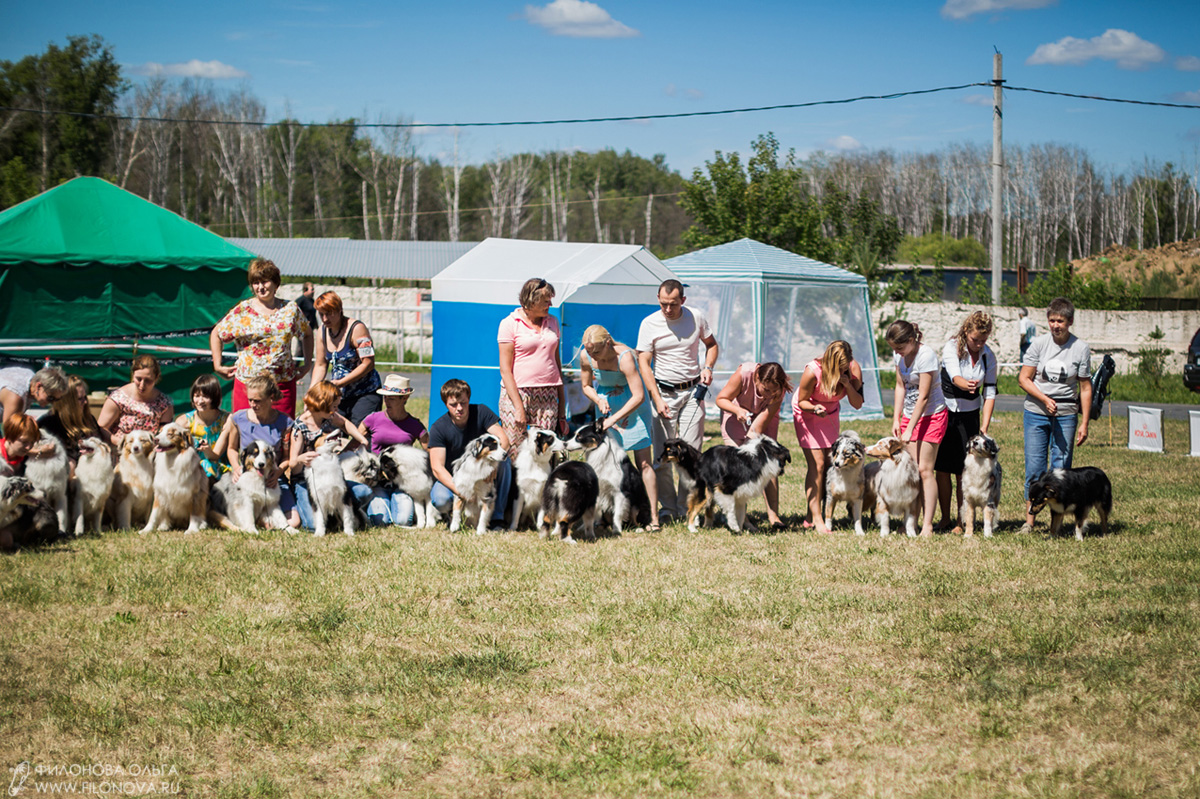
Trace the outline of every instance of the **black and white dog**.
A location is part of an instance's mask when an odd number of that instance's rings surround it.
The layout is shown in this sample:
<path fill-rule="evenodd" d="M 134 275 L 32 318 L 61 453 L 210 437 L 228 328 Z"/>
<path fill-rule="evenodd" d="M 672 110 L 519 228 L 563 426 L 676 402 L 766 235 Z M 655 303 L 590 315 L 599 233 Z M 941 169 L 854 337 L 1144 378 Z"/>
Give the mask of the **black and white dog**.
<path fill-rule="evenodd" d="M 843 433 L 836 439 L 831 449 L 829 465 L 825 481 L 825 527 L 831 531 L 835 507 L 839 501 L 847 504 L 856 534 L 865 535 L 862 525 L 862 511 L 865 505 L 870 512 L 874 506 L 874 494 L 872 482 L 881 465 L 876 461 L 866 464 L 866 449 L 857 431 L 850 430 Z"/>
<path fill-rule="evenodd" d="M 23 546 L 29 546 L 53 542 L 59 536 L 56 514 L 45 501 L 37 498 L 37 490 L 27 477 L 0 475 L 0 550 L 11 551 Z"/>
<path fill-rule="evenodd" d="M 692 532 L 698 531 L 700 514 L 707 506 L 707 487 L 699 478 L 700 451 L 680 438 L 671 438 L 664 442 L 663 452 L 655 464 L 655 468 L 664 463 L 674 463 L 680 475 L 680 484 L 686 493 L 688 530 Z"/>
<path fill-rule="evenodd" d="M 963 500 L 961 510 L 965 536 L 974 536 L 975 509 L 980 509 L 983 517 L 984 537 L 992 537 L 997 516 L 1001 493 L 1002 469 L 998 459 L 998 445 L 994 439 L 984 433 L 978 433 L 967 442 L 965 463 L 961 481 Z"/>
<path fill-rule="evenodd" d="M 548 430 L 537 428 L 530 428 L 524 441 L 517 450 L 514 466 L 514 480 L 516 495 L 509 530 L 516 530 L 525 516 L 529 516 L 535 529 L 541 529 L 543 520 L 542 495 L 546 482 L 553 468 L 556 456 L 566 452 L 567 446 L 556 434 Z"/>
<path fill-rule="evenodd" d="M 599 482 L 599 497 L 597 503 L 597 512 L 603 520 L 611 519 L 612 530 L 620 536 L 626 524 L 644 525 L 649 523 L 651 512 L 648 496 L 639 471 L 632 463 L 615 434 L 602 429 L 602 419 L 580 427 L 567 445 L 568 450 L 583 450 L 588 464 L 596 474 Z"/>
<path fill-rule="evenodd" d="M 427 451 L 411 445 L 397 444 L 383 450 L 379 456 L 381 482 L 392 486 L 410 497 L 414 505 L 415 528 L 431 528 L 437 523 L 439 515 L 431 499 L 431 493 L 434 482 Z"/>
<path fill-rule="evenodd" d="M 494 510 L 497 497 L 494 482 L 497 470 L 506 455 L 496 436 L 486 433 L 468 443 L 462 455 L 453 462 L 452 471 L 456 492 L 450 525 L 450 532 L 457 532 L 465 519 L 476 518 L 476 533 L 480 535 L 486 533 L 489 521 Z"/>
<path fill-rule="evenodd" d="M 246 532 L 256 532 L 260 526 L 267 529 L 288 529 L 287 519 L 280 506 L 281 491 L 278 484 L 268 487 L 267 482 L 277 469 L 275 448 L 261 439 L 249 443 L 239 454 L 242 470 L 240 478 L 234 483 L 232 472 L 227 472 L 216 482 L 211 490 L 210 523 L 233 527 Z M 223 524 L 221 516 L 227 517 L 228 525 Z"/>
<path fill-rule="evenodd" d="M 551 526 L 541 528 L 541 533 L 544 538 L 554 537 L 570 543 L 575 543 L 571 530 L 579 524 L 582 535 L 589 541 L 595 541 L 595 523 L 600 492 L 600 482 L 594 470 L 587 463 L 578 461 L 567 461 L 556 467 L 545 483 L 541 500 L 544 524 Z"/>
<path fill-rule="evenodd" d="M 754 527 L 746 524 L 746 507 L 750 499 L 761 494 L 765 486 L 772 478 L 782 475 L 786 464 L 792 462 L 789 450 L 768 436 L 758 436 L 748 440 L 740 446 L 717 445 L 703 452 L 699 461 L 697 481 L 704 483 L 707 492 L 706 523 L 711 526 L 715 505 L 723 511 L 727 525 L 734 535 Z"/>
<path fill-rule="evenodd" d="M 1112 489 L 1110 480 L 1101 469 L 1094 467 L 1083 467 L 1074 469 L 1058 469 L 1049 471 L 1034 482 L 1030 488 L 1030 513 L 1035 515 L 1048 505 L 1051 511 L 1051 536 L 1058 536 L 1065 513 L 1072 511 L 1075 515 L 1075 539 L 1082 540 L 1090 510 L 1095 509 L 1099 512 L 1103 535 L 1109 534 L 1108 519 L 1112 506 Z"/>

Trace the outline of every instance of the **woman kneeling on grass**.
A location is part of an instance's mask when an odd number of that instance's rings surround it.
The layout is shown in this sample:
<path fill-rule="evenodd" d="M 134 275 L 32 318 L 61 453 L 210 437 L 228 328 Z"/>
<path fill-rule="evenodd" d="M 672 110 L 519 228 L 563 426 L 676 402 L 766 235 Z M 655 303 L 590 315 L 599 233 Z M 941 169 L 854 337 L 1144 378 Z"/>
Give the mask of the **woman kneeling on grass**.
<path fill-rule="evenodd" d="M 783 396 L 792 390 L 792 385 L 782 366 L 776 362 L 756 363 L 748 362 L 740 365 L 716 397 L 716 406 L 722 410 L 721 430 L 724 443 L 730 446 L 740 446 L 752 437 L 767 436 L 778 441 L 779 412 Z M 764 488 L 769 525 L 775 530 L 783 530 L 785 526 L 778 513 L 778 477 L 774 477 Z"/>
<path fill-rule="evenodd" d="M 921 480 L 921 499 L 923 511 L 921 537 L 933 536 L 933 518 L 938 499 L 935 465 L 939 446 L 947 430 L 948 415 L 940 384 L 938 356 L 931 347 L 922 343 L 922 337 L 917 325 L 898 319 L 890 325 L 884 335 L 893 352 L 897 375 L 894 399 L 894 416 L 892 434 L 900 439 L 916 462 Z"/>
<path fill-rule="evenodd" d="M 303 401 L 307 411 L 299 415 L 293 427 L 289 463 L 291 469 L 297 507 L 302 525 L 305 529 L 314 529 L 313 510 L 303 469 L 317 457 L 315 445 L 318 438 L 338 429 L 362 446 L 369 447 L 369 443 L 364 434 L 337 411 L 342 397 L 340 390 L 330 382 L 326 381 L 315 384 L 307 390 Z M 360 506 L 368 503 L 373 493 L 371 487 L 352 481 L 346 482 Z"/>

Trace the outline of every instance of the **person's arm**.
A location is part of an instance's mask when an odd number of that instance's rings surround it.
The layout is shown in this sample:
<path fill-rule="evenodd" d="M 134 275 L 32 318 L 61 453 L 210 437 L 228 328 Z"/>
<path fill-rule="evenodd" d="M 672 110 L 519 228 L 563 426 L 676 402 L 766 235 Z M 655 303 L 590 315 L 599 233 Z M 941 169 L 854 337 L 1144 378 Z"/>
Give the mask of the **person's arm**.
<path fill-rule="evenodd" d="M 233 379 L 235 372 L 235 367 L 231 366 L 226 366 L 223 364 L 222 355 L 223 344 L 219 334 L 219 325 L 214 327 L 210 334 L 209 340 L 213 369 L 217 374 L 226 379 Z"/>
<path fill-rule="evenodd" d="M 902 432 L 901 439 L 906 445 L 911 442 L 914 430 L 922 415 L 928 403 L 934 378 L 934 372 L 921 372 L 918 377 L 919 383 L 918 396 L 911 415 L 907 429 Z"/>
<path fill-rule="evenodd" d="M 864 404 L 863 385 L 863 378 L 861 366 L 857 361 L 851 360 L 840 381 L 846 393 L 846 397 L 853 408 L 858 409 Z"/>
<path fill-rule="evenodd" d="M 1082 445 L 1088 437 L 1088 429 L 1092 403 L 1093 389 L 1090 377 L 1085 378 L 1079 378 L 1080 402 L 1082 417 L 1077 432 L 1076 445 Z"/>
<path fill-rule="evenodd" d="M 158 420 L 160 427 L 170 423 L 174 414 L 173 402 L 168 402 L 168 403 L 159 414 Z"/>
<path fill-rule="evenodd" d="M 607 398 L 596 390 L 593 385 L 594 375 L 591 361 L 585 352 L 580 355 L 580 378 L 583 393 L 596 407 L 601 416 L 607 416 L 611 411 Z"/>
<path fill-rule="evenodd" d="M 749 426 L 753 416 L 750 411 L 741 407 L 737 400 L 742 390 L 742 383 L 741 370 L 737 369 L 733 374 L 715 398 L 715 404 L 721 410 L 732 415 L 745 425 Z"/>
<path fill-rule="evenodd" d="M 980 430 L 979 432 L 986 435 L 992 418 L 996 401 L 994 395 L 983 402 L 981 414 Z"/>
<path fill-rule="evenodd" d="M 330 417 L 333 422 L 350 436 L 359 445 L 363 447 L 369 448 L 369 442 L 364 434 L 347 419 L 339 413 L 335 411 Z"/>
<path fill-rule="evenodd" d="M 670 412 L 662 398 L 655 380 L 652 367 L 653 354 L 651 352 L 638 350 L 637 357 L 640 371 L 645 389 L 649 392 L 653 406 L 660 417 L 665 419 L 670 417 Z"/>
<path fill-rule="evenodd" d="M 643 403 L 645 396 L 641 378 L 634 358 L 627 359 L 618 357 L 618 364 L 625 378 L 630 390 L 630 397 L 623 406 L 610 414 L 604 424 L 604 429 L 609 429 L 628 419 Z"/>
<path fill-rule="evenodd" d="M 331 381 L 337 387 L 344 388 L 363 378 L 375 369 L 375 360 L 371 337 L 365 324 L 357 319 L 353 324 L 348 335 L 356 351 L 361 348 L 368 348 L 371 354 L 365 357 L 359 352 L 360 363 L 346 377 Z M 322 367 L 324 355 L 320 355 L 323 359 L 314 366 L 314 376 L 320 368 L 323 376 L 325 371 Z M 354 331 L 355 324 L 362 327 L 361 333 L 355 338 Z M 324 335 L 320 340 L 319 349 L 324 349 Z"/>
<path fill-rule="evenodd" d="M 894 396 L 894 402 L 892 436 L 901 437 L 902 432 L 901 427 L 901 422 L 903 411 L 906 391 L 899 364 L 896 365 L 896 376 Z"/>
<path fill-rule="evenodd" d="M 817 379 L 815 373 L 809 369 L 805 369 L 797 386 L 793 404 L 801 410 L 819 417 L 827 416 L 825 405 L 812 400 L 812 395 L 817 386 Z"/>
<path fill-rule="evenodd" d="M 241 458 L 237 456 L 240 451 L 240 432 L 233 420 L 232 413 L 226 422 L 226 424 L 221 436 L 226 440 L 226 452 L 231 456 L 226 458 L 235 482 L 241 477 L 242 469 Z"/>
<path fill-rule="evenodd" d="M 6 388 L 0 390 L 0 403 L 3 407 L 3 419 L 7 419 L 14 414 L 23 412 L 25 405 L 24 398 L 11 390 Z"/>
<path fill-rule="evenodd" d="M 289 452 L 289 458 L 283 470 L 289 467 L 294 471 L 298 468 L 303 468 L 311 464 L 314 459 L 318 456 L 316 450 L 303 451 L 303 433 L 297 428 L 293 433 L 290 443 Z M 297 420 L 297 425 L 303 424 Z"/>
<path fill-rule="evenodd" d="M 1020 370 L 1018 380 L 1020 386 L 1030 397 L 1043 404 L 1049 416 L 1056 416 L 1057 406 L 1055 401 L 1045 394 L 1037 387 L 1034 379 L 1036 371 L 1036 367 L 1032 365 L 1023 365 Z M 1090 380 L 1089 382 L 1089 394 L 1090 392 Z"/>
<path fill-rule="evenodd" d="M 503 450 L 508 451 L 510 444 L 507 434 L 505 432 L 501 423 L 497 423 L 489 427 L 487 432 L 497 437 Z"/>
<path fill-rule="evenodd" d="M 315 336 L 315 344 L 313 366 L 310 385 L 315 385 L 325 380 L 328 369 L 324 330 L 320 336 Z"/>
<path fill-rule="evenodd" d="M 108 431 L 112 436 L 114 445 L 119 446 L 121 437 L 117 432 L 117 428 L 122 415 L 122 411 L 120 407 L 110 396 L 105 401 L 97 419 L 97 423 L 99 427 Z"/>
<path fill-rule="evenodd" d="M 567 406 L 565 392 L 565 382 L 562 378 L 562 373 L 561 356 L 557 344 L 554 351 L 556 366 L 556 372 L 559 377 L 559 382 L 557 386 L 558 410 L 558 425 L 560 434 L 565 436 L 569 432 L 569 427 L 567 421 Z"/>
<path fill-rule="evenodd" d="M 446 449 L 443 447 L 433 447 L 428 450 L 429 454 L 431 472 L 436 480 L 442 484 L 456 496 L 458 496 L 451 473 L 448 470 L 446 466 Z"/>
<path fill-rule="evenodd" d="M 301 320 L 300 324 L 302 332 L 302 342 L 303 364 L 297 379 L 304 377 L 313 368 L 314 338 L 312 328 L 308 325 L 307 320 L 303 319 L 303 314 L 297 306 L 297 313 Z"/>
<path fill-rule="evenodd" d="M 943 352 L 943 365 L 953 384 L 960 389 L 973 392 L 980 381 L 974 380 L 968 380 L 963 376 L 961 362 L 958 355 L 956 346 L 948 346 Z"/>
<path fill-rule="evenodd" d="M 711 385 L 713 378 L 715 365 L 718 357 L 719 351 L 718 343 L 713 335 L 710 334 L 706 337 L 702 337 L 701 341 L 705 344 L 706 348 L 705 364 L 701 373 L 701 382 L 706 386 Z"/>
<path fill-rule="evenodd" d="M 503 388 L 508 397 L 513 409 L 514 421 L 518 428 L 527 426 L 527 421 L 525 411 L 514 376 L 513 370 L 515 358 L 515 342 L 498 342 L 499 356 L 499 363 Z"/>

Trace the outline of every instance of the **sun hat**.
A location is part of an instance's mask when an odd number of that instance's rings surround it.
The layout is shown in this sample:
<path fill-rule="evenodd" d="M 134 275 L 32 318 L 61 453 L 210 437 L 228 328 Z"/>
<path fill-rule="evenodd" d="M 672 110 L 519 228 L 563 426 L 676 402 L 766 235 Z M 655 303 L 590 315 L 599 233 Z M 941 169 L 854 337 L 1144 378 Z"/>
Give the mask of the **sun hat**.
<path fill-rule="evenodd" d="M 385 379 L 382 387 L 374 393 L 386 396 L 407 396 L 413 393 L 414 389 L 411 387 L 410 380 L 406 376 L 395 374 L 389 374 Z"/>

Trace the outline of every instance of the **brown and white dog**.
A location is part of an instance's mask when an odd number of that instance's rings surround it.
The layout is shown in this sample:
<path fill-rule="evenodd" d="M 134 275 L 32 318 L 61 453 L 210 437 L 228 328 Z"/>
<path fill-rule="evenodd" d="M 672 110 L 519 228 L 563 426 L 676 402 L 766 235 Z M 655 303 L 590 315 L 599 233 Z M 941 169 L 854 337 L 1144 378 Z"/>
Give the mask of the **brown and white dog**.
<path fill-rule="evenodd" d="M 1001 494 L 1002 469 L 998 459 L 998 444 L 989 436 L 979 432 L 967 442 L 964 469 L 962 476 L 962 492 L 963 498 L 961 513 L 966 536 L 974 536 L 975 508 L 982 510 L 984 537 L 992 537 Z"/>
<path fill-rule="evenodd" d="M 917 537 L 916 524 L 921 483 L 917 463 L 907 451 L 900 438 L 889 436 L 880 439 L 876 444 L 866 450 L 866 454 L 881 459 L 882 464 L 873 481 L 876 499 L 876 512 L 881 531 L 881 538 L 890 535 L 890 516 L 904 515 L 907 537 Z"/>
<path fill-rule="evenodd" d="M 73 531 L 75 536 L 81 536 L 89 527 L 96 532 L 100 532 L 104 510 L 111 493 L 115 477 L 112 460 L 112 447 L 100 438 L 93 435 L 79 442 L 79 457 L 76 467 L 76 477 L 72 485 L 72 505 Z"/>
<path fill-rule="evenodd" d="M 153 483 L 153 504 L 148 523 L 139 531 L 144 534 L 153 530 L 166 530 L 187 520 L 186 533 L 193 533 L 205 528 L 209 501 L 208 481 L 190 434 L 183 426 L 173 422 L 162 427 L 155 439 L 155 467 Z"/>
<path fill-rule="evenodd" d="M 462 455 L 453 463 L 452 472 L 456 491 L 449 531 L 457 533 L 465 519 L 476 518 L 476 533 L 480 535 L 486 533 L 496 500 L 494 481 L 497 470 L 506 455 L 496 436 L 486 433 L 468 443 Z"/>
<path fill-rule="evenodd" d="M 115 528 L 122 530 L 141 526 L 149 519 L 154 499 L 154 436 L 146 430 L 136 430 L 128 433 L 122 438 L 109 505 Z"/>

